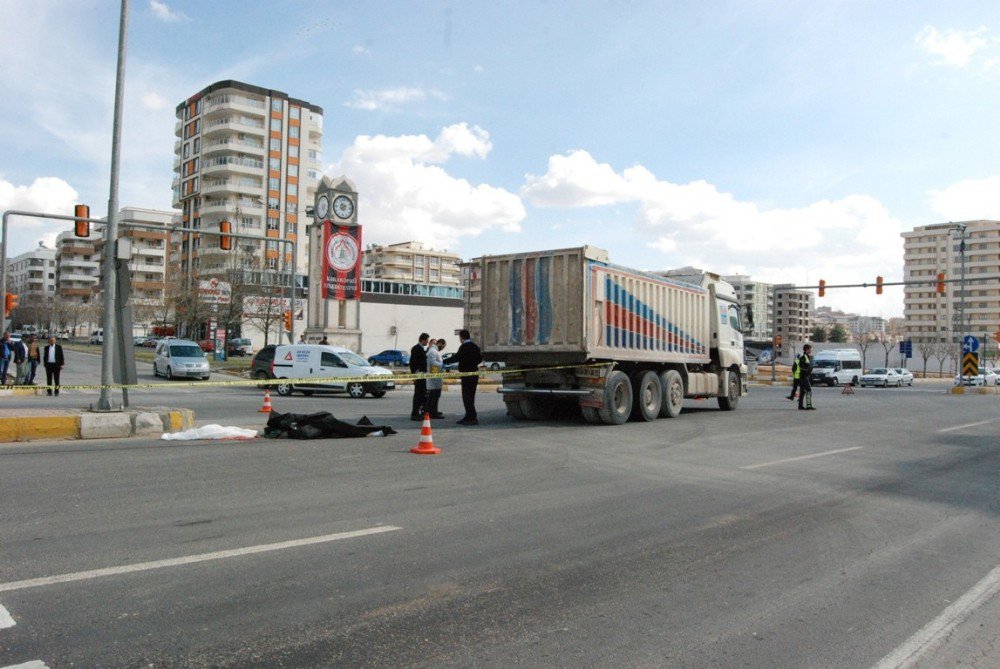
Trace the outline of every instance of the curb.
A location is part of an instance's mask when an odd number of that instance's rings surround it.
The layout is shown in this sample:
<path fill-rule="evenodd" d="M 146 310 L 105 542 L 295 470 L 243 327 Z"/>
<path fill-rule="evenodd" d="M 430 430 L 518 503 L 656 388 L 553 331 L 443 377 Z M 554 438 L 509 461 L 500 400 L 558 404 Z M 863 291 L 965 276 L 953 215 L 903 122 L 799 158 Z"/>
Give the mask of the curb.
<path fill-rule="evenodd" d="M 174 432 L 192 428 L 195 423 L 194 411 L 187 409 L 151 408 L 145 409 L 140 408 L 132 411 L 99 413 L 85 412 L 70 414 L 0 417 L 0 443 L 56 439 L 96 439 L 123 438 L 135 436 L 155 436 L 167 432 Z"/>

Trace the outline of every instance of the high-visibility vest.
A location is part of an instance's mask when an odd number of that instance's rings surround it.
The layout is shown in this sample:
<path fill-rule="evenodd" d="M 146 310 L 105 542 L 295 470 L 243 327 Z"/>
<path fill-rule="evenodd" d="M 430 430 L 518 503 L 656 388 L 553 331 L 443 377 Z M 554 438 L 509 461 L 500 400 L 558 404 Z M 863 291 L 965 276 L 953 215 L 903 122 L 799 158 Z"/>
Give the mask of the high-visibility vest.
<path fill-rule="evenodd" d="M 798 361 L 799 360 L 795 359 L 792 365 L 792 371 L 793 379 L 798 380 L 800 377 L 800 371 Z"/>

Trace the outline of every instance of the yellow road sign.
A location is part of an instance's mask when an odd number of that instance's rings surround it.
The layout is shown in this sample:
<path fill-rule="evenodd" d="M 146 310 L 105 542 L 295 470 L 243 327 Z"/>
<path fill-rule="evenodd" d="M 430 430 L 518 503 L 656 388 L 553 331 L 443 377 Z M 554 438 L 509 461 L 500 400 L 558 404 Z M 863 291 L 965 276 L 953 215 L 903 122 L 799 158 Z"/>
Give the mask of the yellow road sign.
<path fill-rule="evenodd" d="M 962 371 L 962 376 L 976 376 L 979 372 L 978 353 L 967 353 L 963 356 Z"/>

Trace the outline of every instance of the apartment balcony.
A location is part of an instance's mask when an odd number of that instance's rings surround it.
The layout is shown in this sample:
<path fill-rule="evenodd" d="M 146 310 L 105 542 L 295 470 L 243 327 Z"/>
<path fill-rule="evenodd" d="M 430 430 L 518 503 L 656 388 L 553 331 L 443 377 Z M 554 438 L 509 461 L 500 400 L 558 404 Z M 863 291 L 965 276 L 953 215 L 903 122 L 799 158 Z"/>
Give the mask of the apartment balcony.
<path fill-rule="evenodd" d="M 218 137 L 237 132 L 242 132 L 257 135 L 263 138 L 267 135 L 266 128 L 262 121 L 259 125 L 255 123 L 251 123 L 244 119 L 240 119 L 232 117 L 227 117 L 205 124 L 203 127 L 202 135 L 206 140 L 212 137 Z"/>
<path fill-rule="evenodd" d="M 142 281 L 131 281 L 131 287 L 136 290 L 149 291 L 163 291 L 166 287 L 166 282 Z"/>
<path fill-rule="evenodd" d="M 67 297 L 89 297 L 93 295 L 93 291 L 88 288 L 67 288 L 61 287 L 58 292 L 59 292 L 60 296 Z"/>
<path fill-rule="evenodd" d="M 174 135 L 181 138 L 183 126 L 184 125 L 182 120 L 177 120 L 175 124 L 175 128 Z"/>
<path fill-rule="evenodd" d="M 61 284 L 65 282 L 92 283 L 96 283 L 99 277 L 96 275 L 83 272 L 64 271 L 59 272 L 59 277 L 58 279 Z"/>
<path fill-rule="evenodd" d="M 70 269 L 84 270 L 97 272 L 100 263 L 96 260 L 83 260 L 71 256 L 61 258 L 59 271 L 62 273 Z"/>
<path fill-rule="evenodd" d="M 231 138 L 219 139 L 207 143 L 203 146 L 202 151 L 203 156 L 215 155 L 238 152 L 243 153 L 254 153 L 252 154 L 263 156 L 266 150 L 265 144 L 259 143 L 241 141 L 231 136 Z"/>
<path fill-rule="evenodd" d="M 267 112 L 266 106 L 264 102 L 234 94 L 223 94 L 207 99 L 203 107 L 203 118 L 207 119 L 211 117 L 229 114 L 234 111 L 263 118 Z"/>
<path fill-rule="evenodd" d="M 259 176 L 263 169 L 263 163 L 249 165 L 238 162 L 226 162 L 207 166 L 203 165 L 201 172 L 203 176 L 218 175 L 216 176 L 231 175 L 250 175 Z"/>

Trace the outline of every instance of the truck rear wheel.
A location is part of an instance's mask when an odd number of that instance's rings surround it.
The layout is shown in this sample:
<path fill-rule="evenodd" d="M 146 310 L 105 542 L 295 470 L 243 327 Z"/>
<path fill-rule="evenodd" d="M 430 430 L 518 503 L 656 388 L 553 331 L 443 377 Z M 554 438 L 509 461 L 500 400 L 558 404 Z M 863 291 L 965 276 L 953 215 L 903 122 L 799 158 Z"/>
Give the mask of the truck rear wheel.
<path fill-rule="evenodd" d="M 598 409 L 588 406 L 581 406 L 580 408 L 584 419 L 587 423 L 594 424 L 602 423 L 601 422 L 600 414 Z"/>
<path fill-rule="evenodd" d="M 640 420 L 648 422 L 655 420 L 659 415 L 662 399 L 662 390 L 658 375 L 653 371 L 639 371 L 632 377 L 633 404 L 630 416 L 633 420 Z"/>
<path fill-rule="evenodd" d="M 551 405 L 545 403 L 535 397 L 527 397 L 520 400 L 520 409 L 523 417 L 529 420 L 544 420 L 550 417 L 552 409 Z"/>
<path fill-rule="evenodd" d="M 661 417 L 670 418 L 676 417 L 681 413 L 684 396 L 683 380 L 679 372 L 675 370 L 668 370 L 660 374 L 660 380 L 663 395 L 659 414 Z"/>
<path fill-rule="evenodd" d="M 620 370 L 614 370 L 608 376 L 604 391 L 604 404 L 599 410 L 601 421 L 606 424 L 615 425 L 623 424 L 628 420 L 632 407 L 632 388 L 628 376 Z"/>
<path fill-rule="evenodd" d="M 727 395 L 718 397 L 718 402 L 720 409 L 727 411 L 731 411 L 736 409 L 740 400 L 741 384 L 739 372 L 730 371 L 728 375 L 729 378 L 727 390 Z"/>
<path fill-rule="evenodd" d="M 509 401 L 505 400 L 505 404 L 509 415 L 516 420 L 525 420 L 526 418 L 521 408 L 521 404 L 519 400 Z"/>

